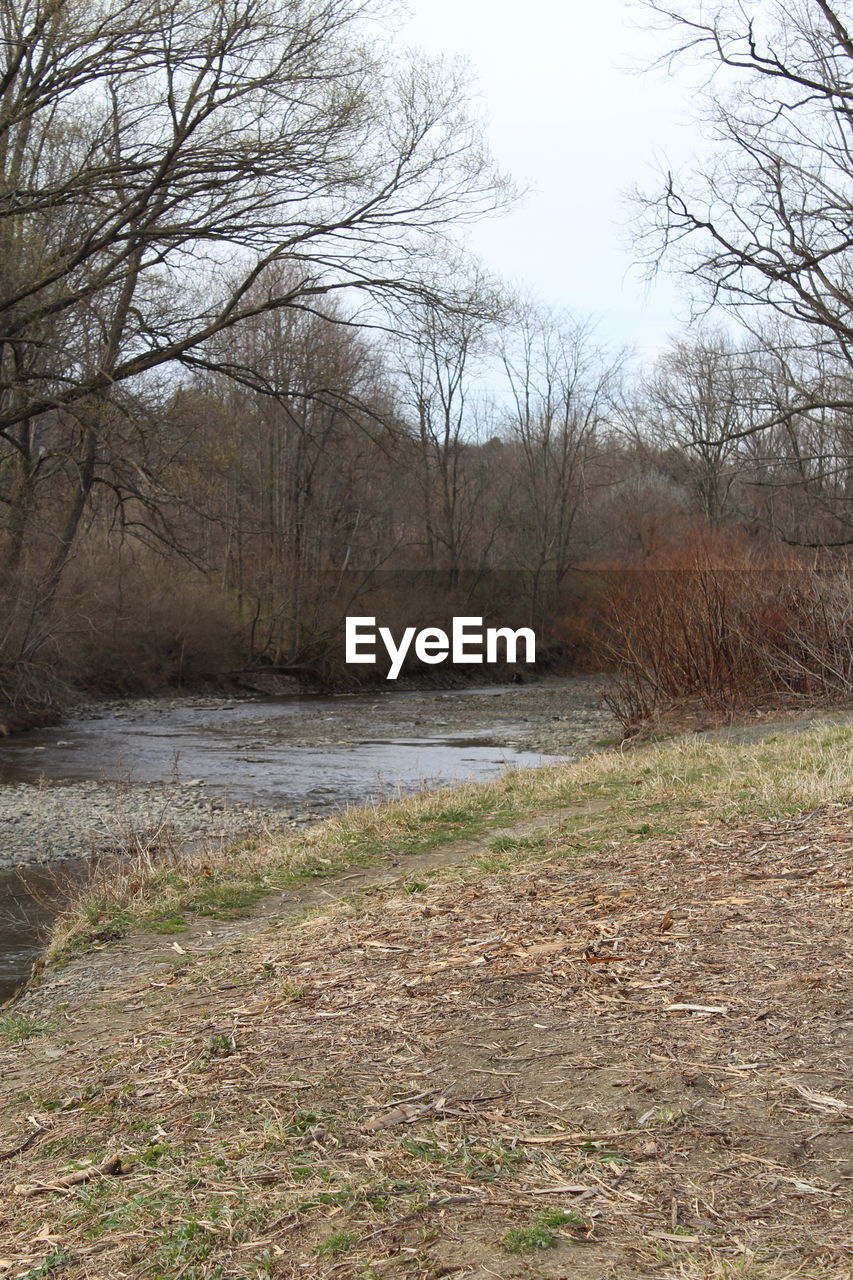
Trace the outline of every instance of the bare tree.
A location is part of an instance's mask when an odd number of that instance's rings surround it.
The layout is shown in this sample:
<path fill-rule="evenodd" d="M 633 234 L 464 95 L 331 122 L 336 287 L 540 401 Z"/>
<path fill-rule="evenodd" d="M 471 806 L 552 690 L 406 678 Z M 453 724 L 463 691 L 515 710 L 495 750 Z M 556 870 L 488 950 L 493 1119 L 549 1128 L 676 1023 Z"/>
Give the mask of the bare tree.
<path fill-rule="evenodd" d="M 425 563 L 430 569 L 446 571 L 454 582 L 463 568 L 477 568 L 482 564 L 484 547 L 473 548 L 474 533 L 481 528 L 478 509 L 483 495 L 483 470 L 475 465 L 479 405 L 472 385 L 484 362 L 490 330 L 502 313 L 503 302 L 498 292 L 486 280 L 476 277 L 469 282 L 462 304 L 451 312 L 426 304 L 411 310 L 394 351 L 402 402 L 415 443 L 419 489 L 418 539 L 422 538 Z"/>
<path fill-rule="evenodd" d="M 302 642 L 302 597 L 319 576 L 361 566 L 366 559 L 380 561 L 391 543 L 382 516 L 383 496 L 374 500 L 372 481 L 395 443 L 395 434 L 385 424 L 386 401 L 385 378 L 378 347 L 356 328 L 337 322 L 332 302 L 327 302 L 328 316 L 292 310 L 263 313 L 220 336 L 208 353 L 205 372 L 197 374 L 196 386 L 225 410 L 225 423 L 214 420 L 210 431 L 200 427 L 197 449 L 222 457 L 224 465 L 202 466 L 213 482 L 197 503 L 202 520 L 218 522 L 225 537 L 218 548 L 225 588 L 235 596 L 241 613 L 251 617 L 249 651 L 272 653 L 277 662 L 283 640 L 296 651 Z M 271 287 L 265 275 L 255 288 Z"/>
<path fill-rule="evenodd" d="M 844 547 L 853 541 L 853 404 L 853 376 L 844 355 L 828 343 L 809 341 L 809 335 L 779 324 L 763 325 L 760 331 L 760 346 L 753 359 L 758 421 L 769 425 L 738 442 L 738 455 L 760 521 L 777 537 L 791 544 L 814 547 Z"/>
<path fill-rule="evenodd" d="M 463 69 L 422 62 L 403 65 L 387 46 L 369 2 L 349 0 L 159 0 L 147 6 L 120 0 L 0 0 L 0 492 L 7 516 L 8 567 L 14 569 L 33 531 L 37 488 L 51 469 L 46 459 L 61 457 L 69 485 L 49 536 L 54 546 L 43 601 L 52 596 L 120 419 L 132 416 L 155 371 L 204 363 L 212 339 L 264 312 L 311 308 L 333 292 L 374 303 L 406 296 L 448 298 L 454 287 L 435 265 L 453 224 L 497 206 L 505 196 L 467 111 Z M 276 288 L 256 289 L 255 284 L 274 263 L 287 263 Z"/>
<path fill-rule="evenodd" d="M 605 421 L 620 362 L 602 352 L 593 342 L 590 326 L 565 315 L 554 315 L 532 303 L 521 304 L 516 324 L 508 332 L 500 354 L 509 394 L 505 433 L 516 448 L 516 463 L 512 470 L 512 519 L 517 563 L 532 574 L 534 602 L 538 597 L 540 581 L 549 574 L 558 585 L 578 559 L 577 525 L 585 497 L 588 461 L 593 454 L 598 432 Z"/>
<path fill-rule="evenodd" d="M 704 169 L 684 178 L 668 173 L 663 191 L 646 202 L 652 216 L 650 249 L 655 257 L 662 251 L 675 250 L 681 264 L 718 300 L 743 308 L 768 306 L 795 323 L 804 323 L 851 355 L 853 292 L 850 184 L 853 170 L 853 32 L 843 11 L 824 0 L 672 5 L 663 0 L 644 0 L 645 6 L 676 34 L 677 45 L 670 59 L 696 59 L 711 71 L 706 98 L 712 157 Z"/>
<path fill-rule="evenodd" d="M 828 468 L 842 467 L 846 475 L 821 489 L 822 501 L 832 501 L 841 520 L 849 497 L 849 458 L 844 463 L 834 445 L 826 452 L 829 413 L 834 435 L 853 410 L 853 385 L 848 372 L 853 360 L 853 194 L 853 25 L 845 7 L 822 0 L 722 1 L 713 5 L 643 0 L 644 5 L 676 39 L 669 60 L 696 61 L 708 74 L 704 101 L 712 150 L 709 162 L 687 175 L 666 174 L 662 190 L 642 200 L 648 213 L 644 249 L 654 267 L 666 256 L 698 284 L 705 300 L 731 308 L 756 336 L 767 335 L 769 314 L 786 329 L 784 344 L 768 347 L 783 394 L 768 398 L 766 415 L 732 425 L 732 441 L 763 432 L 768 441 L 780 426 L 794 451 L 812 459 L 826 455 Z M 831 377 L 813 377 L 788 354 L 809 347 L 835 369 Z M 813 461 L 798 480 L 814 487 Z M 834 538 L 829 525 L 822 537 Z"/>
<path fill-rule="evenodd" d="M 714 528 L 733 514 L 732 491 L 739 477 L 738 444 L 762 419 L 765 404 L 756 404 L 756 390 L 751 353 L 729 339 L 722 330 L 707 330 L 694 338 L 679 340 L 663 353 L 639 388 L 639 401 L 631 416 L 635 442 L 653 448 L 658 464 L 671 479 L 686 488 L 692 507 Z"/>

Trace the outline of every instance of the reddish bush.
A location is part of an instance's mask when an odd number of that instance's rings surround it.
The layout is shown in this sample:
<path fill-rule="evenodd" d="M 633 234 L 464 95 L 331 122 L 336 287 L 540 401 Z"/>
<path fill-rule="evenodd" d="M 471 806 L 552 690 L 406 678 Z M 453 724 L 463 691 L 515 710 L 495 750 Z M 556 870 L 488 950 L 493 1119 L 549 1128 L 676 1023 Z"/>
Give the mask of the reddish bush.
<path fill-rule="evenodd" d="M 708 710 L 732 712 L 774 695 L 844 698 L 853 694 L 853 584 L 848 564 L 828 560 L 808 566 L 790 550 L 758 550 L 742 535 L 695 530 L 677 546 L 657 548 L 638 569 L 603 569 L 597 574 L 596 627 L 600 663 L 614 669 L 614 684 L 607 700 L 627 732 L 633 732 L 686 698 L 698 699 Z"/>

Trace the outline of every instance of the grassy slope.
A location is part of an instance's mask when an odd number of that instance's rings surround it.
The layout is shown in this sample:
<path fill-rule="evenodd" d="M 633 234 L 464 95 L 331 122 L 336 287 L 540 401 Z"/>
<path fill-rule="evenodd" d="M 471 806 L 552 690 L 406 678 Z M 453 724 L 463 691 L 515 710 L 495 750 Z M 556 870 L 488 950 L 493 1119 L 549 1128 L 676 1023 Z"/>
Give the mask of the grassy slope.
<path fill-rule="evenodd" d="M 16 1278 L 226 1280 L 239 1277 L 459 1280 L 665 1276 L 687 1280 L 838 1280 L 847 1274 L 841 1254 L 842 1190 L 823 1164 L 793 1154 L 818 1132 L 835 1139 L 839 1113 L 794 1092 L 792 1071 L 822 1098 L 838 1095 L 837 1056 L 808 1041 L 808 1015 L 826 1017 L 836 1005 L 833 910 L 841 884 L 804 860 L 849 847 L 849 803 L 853 794 L 853 733 L 829 728 L 738 747 L 688 741 L 606 756 L 342 816 L 289 842 L 246 846 L 226 865 L 141 873 L 81 904 L 55 941 L 54 952 L 83 947 L 103 923 L 176 922 L 198 909 L 222 914 L 281 884 L 475 838 L 478 848 L 459 867 L 408 877 L 401 861 L 401 885 L 285 927 L 267 921 L 212 956 L 186 960 L 165 984 L 160 973 L 102 1009 L 60 1011 L 45 1025 L 7 1016 L 5 1070 L 32 1081 L 6 1100 L 0 1152 L 10 1152 L 38 1124 L 37 1144 L 0 1165 L 7 1209 L 0 1209 L 0 1274 Z M 708 961 L 743 1016 L 664 1015 L 658 1005 L 694 992 L 696 967 Z M 584 961 L 575 938 L 626 938 L 625 982 L 654 994 L 629 1017 L 612 992 L 611 965 Z M 756 907 L 734 906 L 720 956 L 711 953 L 721 932 L 707 903 L 747 901 Z M 769 1001 L 779 1019 L 806 1009 L 800 1041 L 763 1020 Z M 549 831 L 513 836 L 511 827 L 536 814 L 555 815 Z M 539 967 L 556 948 L 566 957 L 572 984 Z M 128 1177 L 99 1173 L 118 1152 Z M 652 933 L 635 909 L 648 896 Z M 687 1093 L 680 1076 L 704 1063 Z M 818 832 L 797 825 L 815 809 Z M 540 1194 L 567 1185 L 586 1193 Z M 63 1057 L 45 1062 L 45 1045 Z"/>
<path fill-rule="evenodd" d="M 511 771 L 497 781 L 429 792 L 378 807 L 349 811 L 299 835 L 282 840 L 259 837 L 225 853 L 203 853 L 190 864 L 176 856 L 163 865 L 144 854 L 124 867 L 104 865 L 59 921 L 47 955 L 54 960 L 78 953 L 89 944 L 122 936 L 143 924 L 162 932 L 179 932 L 190 915 L 217 917 L 248 908 L 262 896 L 316 878 L 443 848 L 537 816 L 560 813 L 578 851 L 594 851 L 602 840 L 640 835 L 675 833 L 705 813 L 724 819 L 743 813 L 784 813 L 819 804 L 848 785 L 853 767 L 853 736 L 847 727 L 839 727 L 801 734 L 784 733 L 747 748 L 687 739 L 623 754 L 614 751 L 592 756 L 570 766 Z M 532 856 L 530 840 L 519 854 Z"/>

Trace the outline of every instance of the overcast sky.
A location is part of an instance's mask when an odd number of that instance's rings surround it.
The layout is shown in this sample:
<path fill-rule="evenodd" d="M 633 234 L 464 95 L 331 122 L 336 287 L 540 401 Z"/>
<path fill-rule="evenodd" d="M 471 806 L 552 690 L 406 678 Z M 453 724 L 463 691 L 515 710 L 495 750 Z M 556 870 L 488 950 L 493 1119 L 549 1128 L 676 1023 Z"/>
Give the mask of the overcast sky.
<path fill-rule="evenodd" d="M 500 165 L 532 189 L 517 211 L 475 229 L 472 245 L 496 273 L 530 289 L 547 302 L 598 318 L 600 338 L 637 347 L 639 354 L 654 354 L 685 317 L 686 305 L 673 280 L 664 279 L 649 290 L 635 266 L 628 241 L 632 212 L 623 194 L 635 184 L 654 185 L 654 164 L 662 155 L 679 164 L 691 154 L 696 132 L 689 126 L 690 86 L 686 78 L 636 72 L 662 44 L 663 37 L 642 30 L 643 10 L 634 0 L 408 0 L 411 17 L 402 30 L 404 39 L 427 50 L 463 54 L 471 63 L 489 123 L 489 140 Z"/>

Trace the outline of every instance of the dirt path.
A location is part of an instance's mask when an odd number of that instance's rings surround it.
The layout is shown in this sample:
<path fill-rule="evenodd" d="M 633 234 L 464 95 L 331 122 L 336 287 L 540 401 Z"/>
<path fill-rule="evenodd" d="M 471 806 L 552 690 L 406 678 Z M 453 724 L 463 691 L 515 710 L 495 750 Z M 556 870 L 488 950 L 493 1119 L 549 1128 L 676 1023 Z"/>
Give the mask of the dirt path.
<path fill-rule="evenodd" d="M 184 971 L 188 958 L 214 953 L 244 937 L 256 935 L 258 928 L 270 921 L 277 925 L 309 917 L 311 913 L 340 904 L 360 893 L 387 888 L 434 870 L 453 867 L 486 852 L 505 836 L 517 840 L 536 836 L 553 837 L 567 817 L 598 812 L 607 806 L 607 801 L 559 810 L 507 826 L 495 826 L 485 834 L 400 858 L 391 855 L 384 863 L 316 880 L 289 891 L 268 894 L 253 908 L 228 919 L 191 918 L 176 940 L 149 930 L 136 930 L 131 936 L 96 947 L 83 956 L 40 974 L 30 990 L 13 1003 L 16 1010 L 34 1018 L 48 1017 L 57 1004 L 62 1004 L 66 1019 L 83 1018 L 86 1024 L 83 1038 L 111 1037 L 115 1025 L 111 1018 L 107 1026 L 99 1016 L 91 1019 L 92 1006 L 105 1000 L 120 1001 L 123 989 L 162 980 L 165 974 Z"/>

